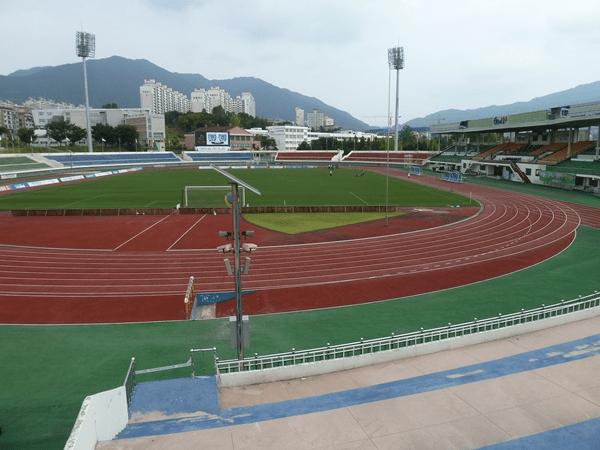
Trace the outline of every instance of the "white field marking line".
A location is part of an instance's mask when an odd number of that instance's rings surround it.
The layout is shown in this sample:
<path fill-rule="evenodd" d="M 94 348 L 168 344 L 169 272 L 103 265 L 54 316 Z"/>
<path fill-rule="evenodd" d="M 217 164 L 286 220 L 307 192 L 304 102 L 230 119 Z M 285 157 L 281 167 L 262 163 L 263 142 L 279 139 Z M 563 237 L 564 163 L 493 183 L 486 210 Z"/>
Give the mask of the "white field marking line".
<path fill-rule="evenodd" d="M 176 245 L 185 235 L 189 232 L 201 221 L 206 217 L 206 214 L 205 214 L 198 220 L 173 243 L 166 251 L 170 251 L 172 247 Z"/>
<path fill-rule="evenodd" d="M 145 207 L 148 207 L 157 202 L 158 201 L 154 201 L 149 204 L 145 205 Z"/>
<path fill-rule="evenodd" d="M 156 225 L 160 224 L 161 222 L 170 217 L 171 216 L 167 216 L 143 230 L 139 233 L 123 243 L 112 250 L 114 251 L 118 250 L 120 248 L 136 238 L 142 234 L 149 230 Z"/>
<path fill-rule="evenodd" d="M 349 191 L 349 193 L 359 200 L 366 204 L 366 205 L 370 205 L 368 203 L 353 193 Z"/>
<path fill-rule="evenodd" d="M 76 204 L 79 203 L 95 199 L 108 195 L 109 194 L 102 194 L 91 198 L 85 199 L 79 201 L 64 205 L 65 208 Z"/>

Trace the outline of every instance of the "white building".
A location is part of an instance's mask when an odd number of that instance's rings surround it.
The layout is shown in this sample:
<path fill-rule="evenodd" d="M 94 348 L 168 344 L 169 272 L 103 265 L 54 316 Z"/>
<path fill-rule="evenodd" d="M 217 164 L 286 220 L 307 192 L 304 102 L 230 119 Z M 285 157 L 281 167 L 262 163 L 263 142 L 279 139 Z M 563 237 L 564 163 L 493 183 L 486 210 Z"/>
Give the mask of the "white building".
<path fill-rule="evenodd" d="M 269 136 L 275 140 L 278 150 L 283 151 L 289 151 L 296 150 L 301 143 L 308 140 L 308 127 L 289 125 L 279 125 L 277 126 L 271 126 L 267 128 Z"/>
<path fill-rule="evenodd" d="M 305 124 L 305 119 L 304 115 L 305 111 L 301 108 L 297 106 L 295 108 L 295 124 L 299 126 L 304 126 Z"/>
<path fill-rule="evenodd" d="M 210 114 L 216 106 L 221 106 L 227 113 L 246 113 L 252 117 L 256 117 L 256 107 L 254 98 L 251 93 L 245 92 L 233 99 L 229 93 L 217 86 L 213 86 L 207 90 L 203 88 L 196 88 L 191 95 L 191 105 L 190 107 L 192 112 L 200 112 L 205 111 Z"/>
<path fill-rule="evenodd" d="M 131 108 L 127 109 L 90 109 L 90 123 L 91 127 L 97 124 L 109 125 L 115 127 L 119 125 L 131 125 L 135 127 L 139 134 L 139 143 L 142 145 L 147 145 L 154 148 L 164 149 L 165 131 L 165 122 L 163 114 L 151 113 L 149 109 L 143 108 Z M 36 128 L 41 129 L 45 127 L 48 123 L 55 121 L 63 121 L 67 123 L 71 123 L 86 130 L 87 122 L 85 108 L 81 108 L 65 109 L 36 109 L 32 110 L 33 120 Z"/>
<path fill-rule="evenodd" d="M 318 112 L 317 109 L 314 109 L 313 112 L 307 113 L 307 123 L 308 127 L 314 130 L 324 127 L 324 115 L 322 112 Z"/>
<path fill-rule="evenodd" d="M 256 117 L 256 107 L 254 98 L 251 93 L 243 92 L 241 96 L 237 96 L 233 101 L 232 112 L 236 114 L 243 113 L 247 114 L 252 117 Z"/>
<path fill-rule="evenodd" d="M 153 79 L 146 79 L 140 89 L 140 107 L 143 109 L 149 109 L 151 113 L 162 114 L 169 111 L 176 111 L 182 113 L 190 112 L 190 101 L 186 95 L 165 86 Z"/>

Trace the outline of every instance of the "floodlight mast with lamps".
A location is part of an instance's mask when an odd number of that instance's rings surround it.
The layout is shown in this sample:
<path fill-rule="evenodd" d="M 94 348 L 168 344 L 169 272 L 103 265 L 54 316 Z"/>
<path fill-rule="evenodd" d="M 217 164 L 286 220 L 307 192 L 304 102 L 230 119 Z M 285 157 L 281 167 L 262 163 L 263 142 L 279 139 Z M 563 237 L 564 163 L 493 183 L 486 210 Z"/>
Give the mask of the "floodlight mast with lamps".
<path fill-rule="evenodd" d="M 394 150 L 397 151 L 398 149 L 398 126 L 399 98 L 399 70 L 404 69 L 404 54 L 403 47 L 396 47 L 388 50 L 388 60 L 390 69 L 393 69 L 397 71 L 396 89 L 395 122 L 395 143 Z"/>
<path fill-rule="evenodd" d="M 394 69 L 397 71 L 396 88 L 395 122 L 395 140 L 394 151 L 398 151 L 398 128 L 399 120 L 398 122 L 399 102 L 399 70 L 404 69 L 404 56 L 403 47 L 396 47 L 388 50 L 388 58 L 389 70 Z M 386 167 L 386 227 L 388 224 L 388 208 L 389 174 L 389 132 L 390 122 L 388 117 L 388 136 Z M 390 78 L 388 75 L 388 115 L 389 117 L 389 98 Z"/>
<path fill-rule="evenodd" d="M 77 32 L 76 37 L 76 48 L 77 56 L 82 57 L 84 77 L 84 84 L 86 108 L 87 135 L 88 147 L 88 152 L 93 152 L 91 130 L 89 107 L 88 82 L 87 81 L 86 58 L 95 56 L 95 36 L 96 35 L 84 32 Z"/>

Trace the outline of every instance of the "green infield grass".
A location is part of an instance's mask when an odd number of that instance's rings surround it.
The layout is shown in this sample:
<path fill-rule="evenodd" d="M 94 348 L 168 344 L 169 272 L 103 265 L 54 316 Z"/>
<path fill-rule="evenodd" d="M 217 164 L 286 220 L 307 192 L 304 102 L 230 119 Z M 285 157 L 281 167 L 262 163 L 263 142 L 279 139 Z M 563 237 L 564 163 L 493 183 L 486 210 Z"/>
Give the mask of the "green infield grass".
<path fill-rule="evenodd" d="M 228 180 L 216 171 L 180 169 L 176 170 L 148 170 L 87 180 L 73 183 L 6 194 L 0 198 L 0 209 L 82 209 L 105 208 L 173 208 L 182 201 L 182 193 L 185 186 L 217 186 L 228 185 Z M 237 169 L 229 172 L 262 192 L 260 196 L 250 191 L 246 192 L 246 203 L 252 206 L 337 206 L 386 205 L 386 176 L 368 172 L 363 176 L 357 176 L 356 170 L 334 170 L 332 176 L 326 169 L 261 169 L 251 170 Z M 392 206 L 430 206 L 467 205 L 472 204 L 470 198 L 390 177 L 388 191 L 388 204 Z"/>
<path fill-rule="evenodd" d="M 288 234 L 297 234 L 331 228 L 346 225 L 371 221 L 385 218 L 385 213 L 359 212 L 351 212 L 349 213 L 299 213 L 289 214 L 283 213 L 261 214 L 244 214 L 244 219 L 248 222 L 264 228 Z M 388 213 L 388 217 L 393 217 L 403 214 L 395 212 Z"/>

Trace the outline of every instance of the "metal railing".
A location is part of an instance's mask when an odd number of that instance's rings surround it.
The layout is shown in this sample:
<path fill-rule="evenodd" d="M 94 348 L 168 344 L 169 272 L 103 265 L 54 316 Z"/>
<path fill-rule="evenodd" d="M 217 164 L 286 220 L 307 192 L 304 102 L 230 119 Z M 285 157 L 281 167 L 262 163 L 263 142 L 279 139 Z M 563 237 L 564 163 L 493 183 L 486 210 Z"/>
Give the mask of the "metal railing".
<path fill-rule="evenodd" d="M 130 365 L 125 378 L 124 385 L 126 390 L 127 402 L 128 406 L 130 404 L 136 384 L 135 359 L 136 358 L 132 357 Z"/>
<path fill-rule="evenodd" d="M 596 290 L 595 293 L 575 299 L 548 306 L 543 305 L 538 308 L 506 315 L 500 314 L 496 317 L 480 320 L 476 318 L 471 322 L 455 325 L 426 330 L 397 335 L 392 334 L 387 337 L 339 345 L 299 351 L 293 350 L 289 352 L 270 355 L 247 358 L 242 361 L 234 360 L 222 360 L 216 359 L 216 369 L 218 374 L 239 372 L 242 365 L 242 371 L 253 371 L 351 357 L 398 349 L 500 329 L 526 323 L 538 321 L 600 306 L 600 294 Z"/>
<path fill-rule="evenodd" d="M 191 355 L 192 377 L 215 375 L 216 373 L 216 363 L 217 359 L 216 354 L 216 347 L 205 349 L 191 349 L 190 351 Z M 208 357 L 212 354 L 212 358 Z"/>

